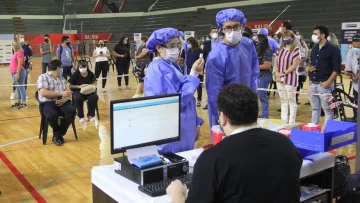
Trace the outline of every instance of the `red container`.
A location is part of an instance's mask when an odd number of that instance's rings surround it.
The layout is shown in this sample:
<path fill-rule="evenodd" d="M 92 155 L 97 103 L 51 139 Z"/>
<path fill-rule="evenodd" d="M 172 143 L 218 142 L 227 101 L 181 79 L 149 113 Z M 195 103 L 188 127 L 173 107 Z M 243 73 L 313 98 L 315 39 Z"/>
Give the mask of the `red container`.
<path fill-rule="evenodd" d="M 276 131 L 284 135 L 289 138 L 290 136 L 291 129 L 289 128 L 282 128 Z"/>
<path fill-rule="evenodd" d="M 222 140 L 225 136 L 225 135 L 220 128 L 220 126 L 218 125 L 214 125 L 216 126 L 212 126 L 211 130 L 212 134 L 213 145 L 215 145 L 221 141 L 222 141 Z"/>
<path fill-rule="evenodd" d="M 301 124 L 300 129 L 305 131 L 316 132 L 321 132 L 321 130 L 322 126 L 318 124 L 306 123 L 308 124 Z"/>

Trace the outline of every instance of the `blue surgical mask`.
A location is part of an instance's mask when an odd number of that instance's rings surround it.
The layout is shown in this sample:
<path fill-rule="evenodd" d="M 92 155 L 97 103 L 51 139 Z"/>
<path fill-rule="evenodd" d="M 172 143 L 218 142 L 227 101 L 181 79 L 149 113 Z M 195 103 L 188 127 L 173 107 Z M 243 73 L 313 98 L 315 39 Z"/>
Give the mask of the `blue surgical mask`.
<path fill-rule="evenodd" d="M 187 46 L 188 49 L 191 49 L 192 47 L 191 43 L 190 45 L 189 43 Z"/>
<path fill-rule="evenodd" d="M 287 39 L 285 40 L 286 39 L 283 40 L 286 45 L 287 45 L 291 44 L 293 40 L 291 39 Z"/>
<path fill-rule="evenodd" d="M 356 48 L 354 47 L 352 48 L 354 53 L 358 55 L 360 55 L 360 48 Z"/>

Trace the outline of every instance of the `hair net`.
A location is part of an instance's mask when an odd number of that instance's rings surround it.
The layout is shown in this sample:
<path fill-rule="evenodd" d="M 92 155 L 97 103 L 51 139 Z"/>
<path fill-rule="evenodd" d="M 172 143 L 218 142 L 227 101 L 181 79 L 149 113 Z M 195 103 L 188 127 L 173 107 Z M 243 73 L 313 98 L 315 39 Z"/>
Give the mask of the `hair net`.
<path fill-rule="evenodd" d="M 237 9 L 232 8 L 230 9 L 226 9 L 218 12 L 216 16 L 216 21 L 218 26 L 222 29 L 222 27 L 225 22 L 232 21 L 239 21 L 243 26 L 245 25 L 247 21 L 244 15 L 241 11 Z"/>
<path fill-rule="evenodd" d="M 184 32 L 180 31 L 179 32 L 179 33 L 182 39 L 186 39 L 185 38 Z"/>
<path fill-rule="evenodd" d="M 173 28 L 163 28 L 153 32 L 146 43 L 146 46 L 149 52 L 155 52 L 156 50 L 156 46 L 158 45 L 162 45 L 174 38 L 179 38 L 180 34 L 178 30 Z"/>
<path fill-rule="evenodd" d="M 264 28 L 260 29 L 260 30 L 258 34 L 260 34 L 268 36 L 268 29 Z"/>

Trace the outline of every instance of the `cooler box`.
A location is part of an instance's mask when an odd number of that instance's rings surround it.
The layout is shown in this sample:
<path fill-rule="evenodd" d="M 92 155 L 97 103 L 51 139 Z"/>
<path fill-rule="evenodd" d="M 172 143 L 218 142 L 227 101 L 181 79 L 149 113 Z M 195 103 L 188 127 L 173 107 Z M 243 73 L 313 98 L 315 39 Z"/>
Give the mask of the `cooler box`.
<path fill-rule="evenodd" d="M 213 145 L 215 145 L 221 141 L 222 141 L 222 140 L 225 136 L 225 135 L 220 128 L 220 126 L 219 125 L 216 125 L 212 126 L 211 130 L 213 141 Z"/>
<path fill-rule="evenodd" d="M 290 138 L 291 129 L 289 128 L 282 128 L 278 130 L 277 131 L 277 132 L 282 134 L 289 138 Z"/>
<path fill-rule="evenodd" d="M 300 129 L 305 131 L 316 132 L 321 132 L 321 130 L 322 126 L 318 124 L 308 123 L 306 124 L 301 124 Z"/>
<path fill-rule="evenodd" d="M 355 123 L 346 122 L 333 120 L 328 120 L 325 129 L 323 133 L 319 132 L 313 132 L 295 129 L 292 129 L 290 139 L 298 149 L 302 149 L 315 152 L 325 152 L 353 143 L 357 141 L 357 124 Z"/>

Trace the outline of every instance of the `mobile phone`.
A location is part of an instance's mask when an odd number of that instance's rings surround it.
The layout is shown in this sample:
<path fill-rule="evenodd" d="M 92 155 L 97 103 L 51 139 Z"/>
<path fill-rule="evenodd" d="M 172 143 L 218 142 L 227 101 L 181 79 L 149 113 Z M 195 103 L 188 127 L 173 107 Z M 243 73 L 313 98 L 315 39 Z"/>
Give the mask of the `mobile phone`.
<path fill-rule="evenodd" d="M 203 54 L 201 53 L 199 56 L 199 58 L 203 58 Z"/>
<path fill-rule="evenodd" d="M 100 54 L 103 54 L 103 51 L 100 51 Z"/>

